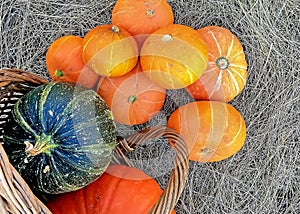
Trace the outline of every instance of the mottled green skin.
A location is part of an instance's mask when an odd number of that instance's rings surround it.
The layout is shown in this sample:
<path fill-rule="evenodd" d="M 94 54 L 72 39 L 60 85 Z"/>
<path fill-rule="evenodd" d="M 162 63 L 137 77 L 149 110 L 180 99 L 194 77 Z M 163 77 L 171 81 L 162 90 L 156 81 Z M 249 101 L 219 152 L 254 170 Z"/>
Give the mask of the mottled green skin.
<path fill-rule="evenodd" d="M 94 91 L 72 85 L 68 83 L 50 83 L 38 87 L 28 93 L 17 101 L 14 107 L 13 115 L 6 127 L 4 133 L 4 149 L 5 149 L 10 161 L 31 188 L 37 191 L 46 193 L 55 194 L 72 191 L 85 186 L 100 176 L 107 167 L 111 159 L 116 143 L 116 128 L 110 111 L 101 97 Z M 26 142 L 31 144 L 35 147 L 43 144 L 43 148 L 39 154 L 32 155 L 26 149 Z"/>

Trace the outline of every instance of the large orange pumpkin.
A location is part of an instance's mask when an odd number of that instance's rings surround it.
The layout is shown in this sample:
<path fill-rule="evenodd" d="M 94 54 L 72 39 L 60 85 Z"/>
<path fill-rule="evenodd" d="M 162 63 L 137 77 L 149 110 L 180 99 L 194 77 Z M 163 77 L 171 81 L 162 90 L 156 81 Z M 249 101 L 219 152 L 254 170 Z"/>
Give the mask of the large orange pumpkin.
<path fill-rule="evenodd" d="M 142 68 L 147 76 L 156 84 L 167 89 L 176 89 L 185 87 L 197 81 L 207 67 L 208 59 L 208 52 L 206 47 L 196 30 L 184 25 L 176 24 L 171 24 L 160 29 L 151 34 L 145 41 L 142 47 L 140 55 L 140 60 Z"/>
<path fill-rule="evenodd" d="M 55 81 L 66 82 L 77 83 L 84 86 L 88 88 L 92 88 L 98 80 L 99 76 L 85 65 L 82 59 L 82 50 L 83 38 L 73 35 L 67 35 L 58 38 L 50 45 L 46 53 L 46 65 L 51 78 Z"/>
<path fill-rule="evenodd" d="M 226 28 L 215 26 L 207 26 L 198 30 L 198 32 L 204 42 L 209 49 L 209 62 L 206 70 L 199 80 L 186 88 L 192 97 L 196 100 L 215 100 L 228 102 L 238 95 L 242 90 L 246 84 L 247 72 L 247 64 L 243 50 L 243 48 L 237 37 Z"/>
<path fill-rule="evenodd" d="M 147 121 L 153 116 L 160 111 L 164 103 L 166 95 L 166 90 L 152 83 L 145 75 L 142 71 L 139 63 L 137 63 L 136 67 L 131 71 L 124 75 L 117 77 L 108 77 L 102 78 L 99 82 L 97 91 L 100 95 L 106 102 L 112 111 L 114 116 L 114 120 L 121 123 L 129 125 L 141 124 Z"/>
<path fill-rule="evenodd" d="M 83 61 L 95 72 L 100 75 L 113 77 L 116 76 L 120 76 L 128 72 L 133 69 L 137 62 L 138 58 L 138 49 L 137 44 L 134 38 L 124 29 L 115 25 L 106 24 L 97 26 L 89 31 L 85 36 L 83 42 L 83 54 L 82 52 Z"/>
<path fill-rule="evenodd" d="M 223 160 L 238 152 L 242 147 L 246 138 L 246 127 L 244 119 L 238 111 L 232 106 L 225 102 L 213 101 L 195 101 L 179 107 L 179 108 L 172 113 L 168 121 L 168 126 L 181 134 L 187 143 L 189 151 L 189 159 L 194 161 L 205 162 L 214 162 Z"/>
<path fill-rule="evenodd" d="M 117 0 L 117 1 L 112 11 L 112 24 L 120 26 L 126 29 L 130 34 L 135 36 L 137 35 L 150 34 L 155 31 L 162 27 L 173 23 L 174 19 L 172 9 L 166 0 Z"/>
<path fill-rule="evenodd" d="M 120 165 L 110 165 L 100 178 L 82 189 L 64 194 L 47 203 L 49 208 L 54 214 L 119 214 L 145 214 L 149 212 L 151 208 L 155 203 L 163 192 L 155 180 L 137 168 Z M 170 213 L 175 214 L 175 210 Z"/>

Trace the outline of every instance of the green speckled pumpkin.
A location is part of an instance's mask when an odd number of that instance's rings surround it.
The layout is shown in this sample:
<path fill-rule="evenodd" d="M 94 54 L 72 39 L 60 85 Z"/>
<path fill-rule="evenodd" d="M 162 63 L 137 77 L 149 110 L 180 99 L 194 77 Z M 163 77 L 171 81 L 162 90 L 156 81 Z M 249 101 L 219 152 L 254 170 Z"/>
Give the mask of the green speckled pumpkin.
<path fill-rule="evenodd" d="M 116 144 L 116 130 L 112 115 L 105 102 L 95 91 L 73 85 L 69 83 L 50 83 L 37 87 L 19 99 L 14 106 L 13 115 L 5 127 L 3 139 L 4 143 L 3 146 L 12 164 L 33 190 L 46 193 L 55 194 L 72 191 L 83 187 L 95 180 L 103 173 L 109 164 Z"/>

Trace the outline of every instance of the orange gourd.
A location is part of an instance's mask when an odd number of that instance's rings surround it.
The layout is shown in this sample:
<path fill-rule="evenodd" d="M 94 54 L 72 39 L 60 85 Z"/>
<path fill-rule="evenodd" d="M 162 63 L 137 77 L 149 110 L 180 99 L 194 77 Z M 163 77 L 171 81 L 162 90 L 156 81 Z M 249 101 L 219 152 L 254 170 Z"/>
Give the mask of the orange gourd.
<path fill-rule="evenodd" d="M 96 181 L 81 189 L 76 191 L 67 193 L 57 197 L 48 203 L 49 209 L 55 214 L 121 214 L 144 214 L 149 212 L 151 208 L 155 203 L 163 192 L 155 180 L 137 168 L 120 165 L 110 165 L 107 169 Z M 175 214 L 174 210 L 170 213 Z"/>
<path fill-rule="evenodd" d="M 95 72 L 100 75 L 113 77 L 116 76 L 120 76 L 128 72 L 134 68 L 137 62 L 138 58 L 138 49 L 137 44 L 134 38 L 124 29 L 115 25 L 106 24 L 97 26 L 89 31 L 85 36 L 83 42 L 83 54 L 82 52 L 83 61 Z"/>
<path fill-rule="evenodd" d="M 244 119 L 238 111 L 232 106 L 225 102 L 213 101 L 195 101 L 182 106 L 181 106 L 172 113 L 168 121 L 168 126 L 181 134 L 187 143 L 189 151 L 189 159 L 194 161 L 205 162 L 212 162 L 224 160 L 238 152 L 242 147 L 246 138 L 246 127 Z"/>
<path fill-rule="evenodd" d="M 112 11 L 112 24 L 120 26 L 126 29 L 133 36 L 146 34 L 150 34 L 162 27 L 173 23 L 174 19 L 173 13 L 172 9 L 166 0 L 117 0 L 117 1 Z"/>
<path fill-rule="evenodd" d="M 178 24 L 172 24 L 161 28 L 150 35 L 145 41 L 142 47 L 140 55 L 140 60 L 142 68 L 147 76 L 156 84 L 167 89 L 176 89 L 183 88 L 197 81 L 207 67 L 208 59 L 208 53 L 207 48 L 197 32 L 197 31 L 187 26 Z"/>
<path fill-rule="evenodd" d="M 126 74 L 118 77 L 104 77 L 99 81 L 97 93 L 105 100 L 109 107 L 112 111 L 115 121 L 128 125 L 132 125 L 145 123 L 153 116 L 159 112 L 163 106 L 166 95 L 166 90 L 152 83 L 145 75 L 142 71 L 139 62 L 134 69 Z"/>
<path fill-rule="evenodd" d="M 246 84 L 247 72 L 247 64 L 243 50 L 243 48 L 237 37 L 226 28 L 215 26 L 207 26 L 198 30 L 198 32 L 208 48 L 209 54 L 209 61 L 207 69 L 201 77 L 193 84 L 187 87 L 186 89 L 195 100 L 212 100 L 228 102 L 237 96 L 242 90 Z"/>
<path fill-rule="evenodd" d="M 82 50 L 83 38 L 73 35 L 66 35 L 59 38 L 52 42 L 48 49 L 46 53 L 46 65 L 51 78 L 55 81 L 77 83 L 84 86 L 88 88 L 92 88 L 98 80 L 99 76 L 87 67 L 84 63 L 82 59 Z"/>

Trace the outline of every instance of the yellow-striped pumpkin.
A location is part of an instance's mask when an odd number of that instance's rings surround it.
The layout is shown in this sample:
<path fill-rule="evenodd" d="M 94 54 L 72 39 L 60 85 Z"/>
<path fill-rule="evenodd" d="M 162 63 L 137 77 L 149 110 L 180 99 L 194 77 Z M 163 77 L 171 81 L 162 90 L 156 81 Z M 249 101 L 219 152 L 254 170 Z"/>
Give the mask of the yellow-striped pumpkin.
<path fill-rule="evenodd" d="M 82 58 L 84 63 L 92 70 L 99 75 L 112 77 L 124 75 L 130 71 L 134 68 L 138 60 L 138 47 L 136 42 L 134 38 L 126 30 L 121 27 L 115 25 L 109 24 L 102 24 L 104 25 L 99 25 L 93 28 L 85 35 L 83 39 L 83 43 Z"/>
<path fill-rule="evenodd" d="M 185 88 L 195 100 L 211 100 L 228 102 L 237 96 L 243 89 L 246 83 L 247 73 L 247 64 L 242 46 L 238 38 L 227 29 L 222 27 L 214 26 L 206 26 L 208 27 L 201 28 L 197 30 L 207 47 L 208 47 L 209 57 L 208 67 L 202 76 L 195 83 Z"/>
<path fill-rule="evenodd" d="M 172 25 L 165 26 L 154 32 L 145 40 L 141 49 L 140 56 L 140 60 L 141 66 L 146 75 L 151 79 L 151 81 L 163 88 L 170 89 L 176 89 L 183 88 L 197 81 L 207 67 L 208 59 L 208 52 L 207 48 L 202 40 L 196 30 L 188 26 L 179 24 L 170 24 Z"/>
<path fill-rule="evenodd" d="M 223 160 L 238 152 L 242 147 L 246 138 L 246 127 L 244 119 L 237 109 L 227 103 L 218 101 L 195 101 L 179 107 L 179 108 L 172 113 L 168 121 L 168 126 L 181 134 L 188 145 L 189 153 L 189 159 L 194 161 L 205 162 L 214 162 Z"/>

